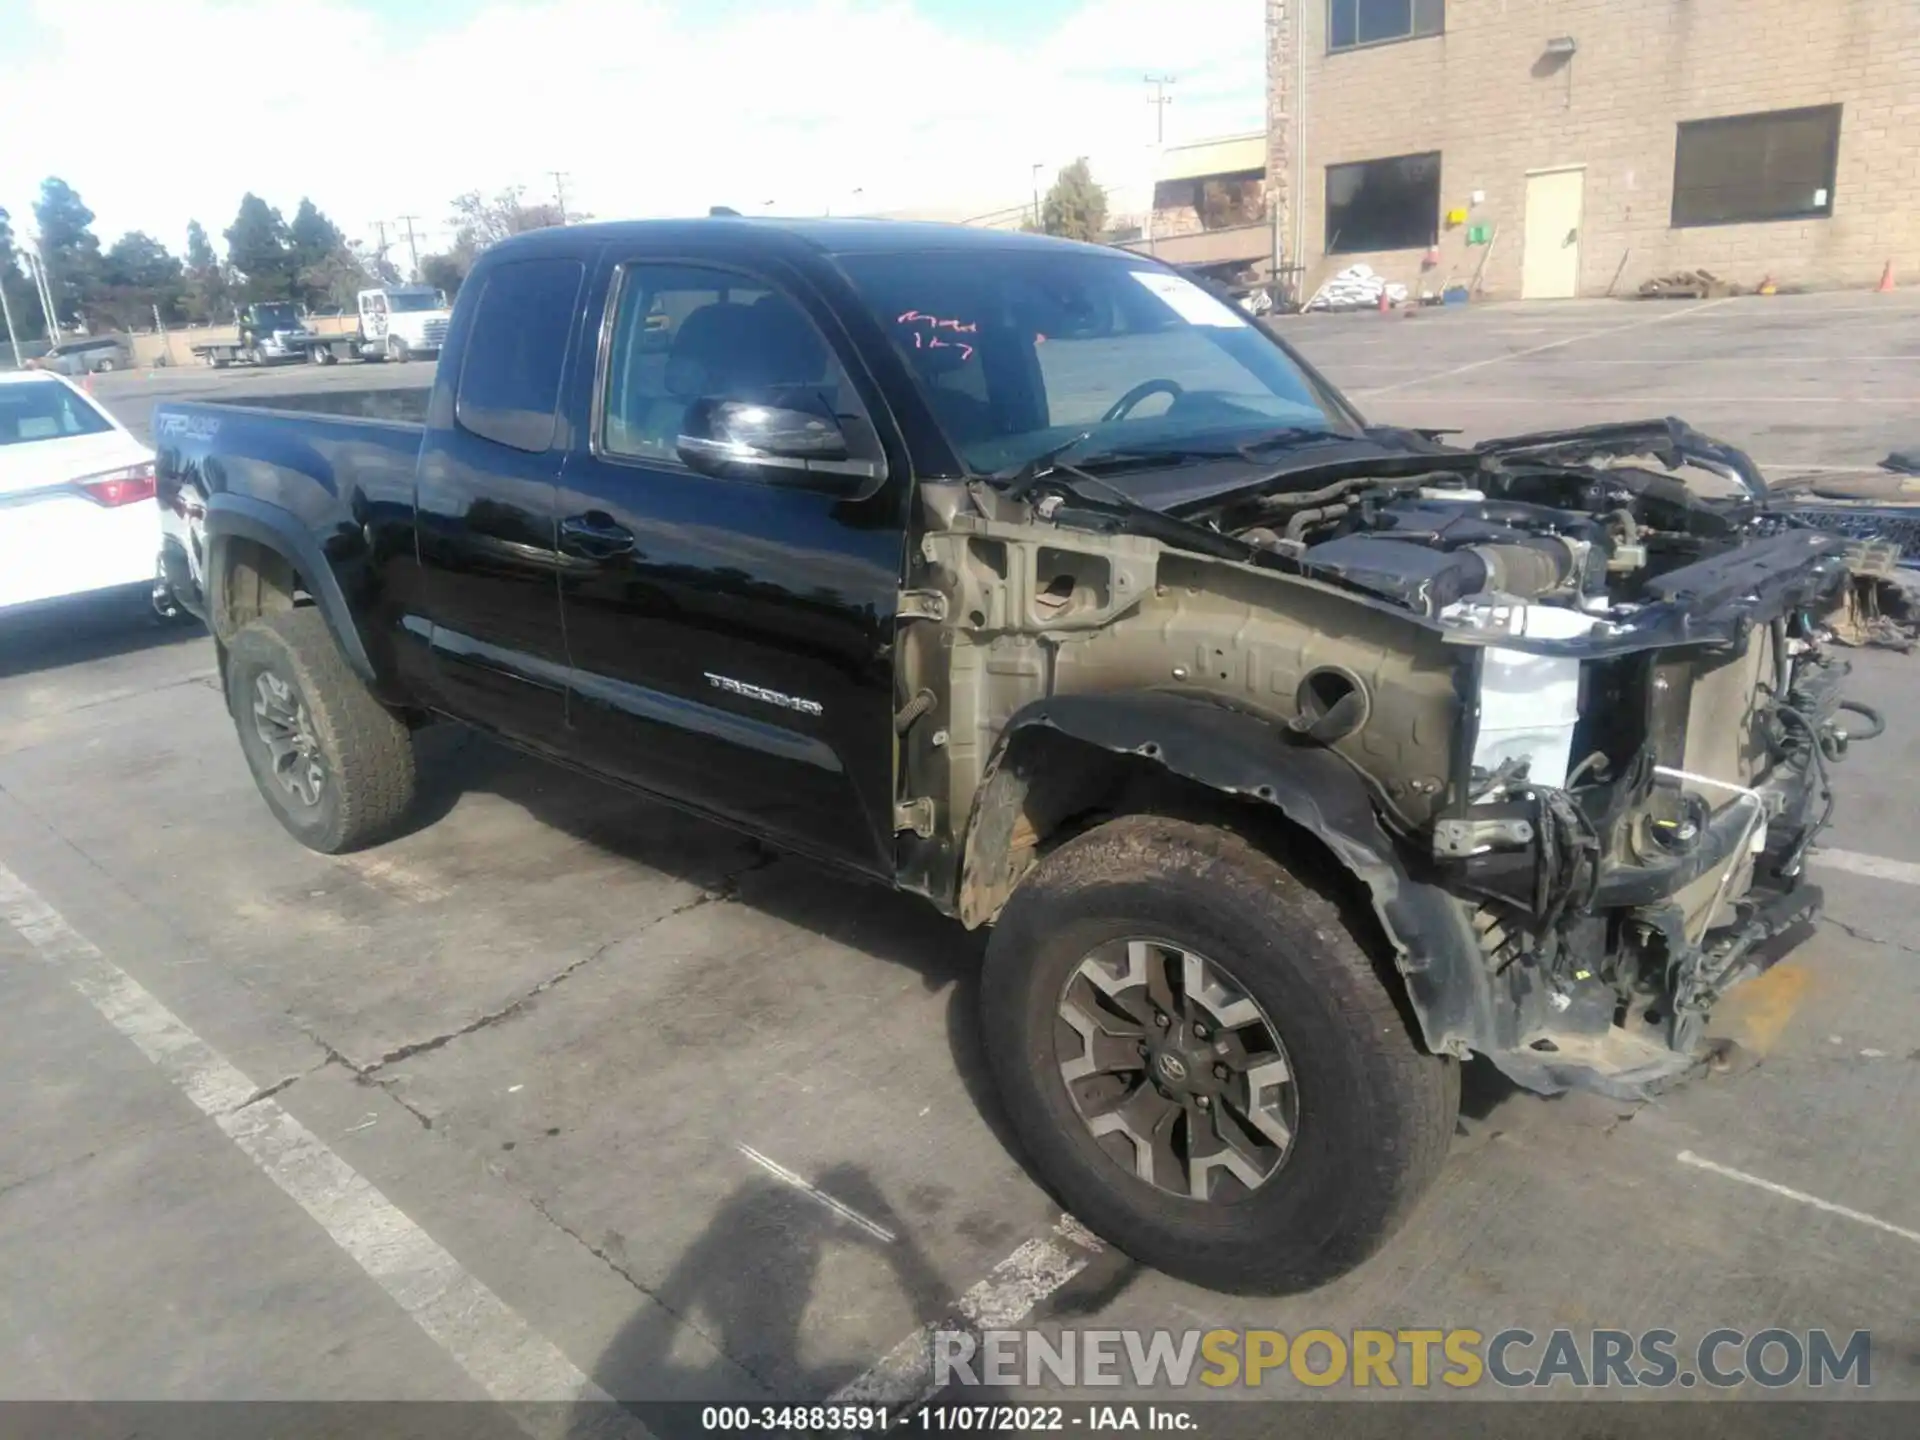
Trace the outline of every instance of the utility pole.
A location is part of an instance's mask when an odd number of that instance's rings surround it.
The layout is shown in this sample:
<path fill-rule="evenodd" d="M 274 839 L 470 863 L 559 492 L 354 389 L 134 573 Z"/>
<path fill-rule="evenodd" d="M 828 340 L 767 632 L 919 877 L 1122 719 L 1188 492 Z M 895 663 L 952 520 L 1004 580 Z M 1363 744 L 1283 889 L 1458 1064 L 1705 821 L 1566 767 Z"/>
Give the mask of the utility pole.
<path fill-rule="evenodd" d="M 377 265 L 386 263 L 386 255 L 388 246 L 386 230 L 386 220 L 376 220 L 368 223 L 375 229 L 378 236 L 378 245 L 375 253 Z M 377 267 L 375 277 L 384 284 L 384 278 L 378 274 Z"/>
<path fill-rule="evenodd" d="M 1177 77 L 1170 74 L 1164 75 L 1147 74 L 1143 76 L 1143 83 L 1154 87 L 1154 94 L 1147 102 L 1156 109 L 1156 145 L 1164 144 L 1164 129 L 1165 107 L 1173 103 L 1173 97 L 1165 93 L 1165 87 L 1176 83 Z"/>
<path fill-rule="evenodd" d="M 556 202 L 560 218 L 560 222 L 563 226 L 569 223 L 564 194 L 564 182 L 569 176 L 569 172 L 555 170 L 546 172 L 554 178 Z"/>
<path fill-rule="evenodd" d="M 28 268 L 35 282 L 36 291 L 43 313 L 47 339 L 50 345 L 58 342 L 59 331 L 56 319 L 56 309 L 44 260 L 39 256 L 37 242 L 22 252 L 28 262 Z"/>
<path fill-rule="evenodd" d="M 1031 166 L 1032 204 L 1032 229 L 1037 232 L 1042 229 L 1040 196 L 1038 184 L 1038 178 L 1044 167 L 1044 162 L 1036 162 Z"/>
<path fill-rule="evenodd" d="M 7 294 L 6 278 L 5 274 L 0 274 L 0 313 L 4 313 L 4 319 L 16 369 L 24 368 L 24 361 Z"/>
<path fill-rule="evenodd" d="M 423 218 L 416 215 L 404 215 L 397 218 L 405 224 L 410 256 L 411 266 L 409 277 L 410 281 L 417 281 L 419 277 L 419 264 L 416 240 L 413 224 L 414 220 Z"/>

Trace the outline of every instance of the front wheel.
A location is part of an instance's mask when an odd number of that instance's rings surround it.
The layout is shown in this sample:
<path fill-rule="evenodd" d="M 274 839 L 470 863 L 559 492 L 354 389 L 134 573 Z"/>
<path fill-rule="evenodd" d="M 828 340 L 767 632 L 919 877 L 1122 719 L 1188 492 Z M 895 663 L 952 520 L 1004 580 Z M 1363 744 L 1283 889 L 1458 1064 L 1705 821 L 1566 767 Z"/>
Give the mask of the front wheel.
<path fill-rule="evenodd" d="M 1333 900 L 1235 832 L 1149 815 L 1105 824 L 1061 846 L 1022 883 L 998 919 L 981 987 L 986 1051 L 1015 1129 L 1040 1177 L 1078 1218 L 1132 1256 L 1169 1273 L 1219 1290 L 1272 1292 L 1310 1288 L 1353 1268 L 1392 1236 L 1437 1174 L 1446 1154 L 1458 1107 L 1458 1067 L 1421 1049 L 1372 958 Z"/>
<path fill-rule="evenodd" d="M 407 362 L 411 357 L 410 348 L 405 340 L 397 335 L 390 335 L 387 342 L 387 358 L 397 363 Z"/>
<path fill-rule="evenodd" d="M 241 628 L 230 648 L 227 670 L 227 698 L 245 756 L 261 794 L 283 827 L 310 849 L 329 854 L 355 850 L 389 835 L 409 810 L 415 793 L 415 760 L 408 727 L 377 701 L 346 661 L 318 609 L 306 607 L 266 615 Z"/>

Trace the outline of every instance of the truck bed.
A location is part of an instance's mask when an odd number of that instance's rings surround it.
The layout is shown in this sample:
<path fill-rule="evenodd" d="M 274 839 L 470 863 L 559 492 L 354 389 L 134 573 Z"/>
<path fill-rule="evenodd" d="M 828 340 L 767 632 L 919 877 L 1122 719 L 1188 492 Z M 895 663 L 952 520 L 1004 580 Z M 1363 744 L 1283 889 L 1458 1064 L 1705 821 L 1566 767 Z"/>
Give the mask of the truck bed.
<path fill-rule="evenodd" d="M 159 456 L 162 571 L 175 598 L 195 615 L 208 620 L 206 516 L 223 510 L 238 521 L 237 533 L 273 547 L 293 561 L 300 582 L 335 621 L 357 667 L 372 671 L 372 652 L 381 648 L 371 558 L 392 546 L 411 554 L 415 472 L 424 429 L 427 390 L 320 390 L 232 404 L 167 404 L 156 414 L 154 443 Z"/>

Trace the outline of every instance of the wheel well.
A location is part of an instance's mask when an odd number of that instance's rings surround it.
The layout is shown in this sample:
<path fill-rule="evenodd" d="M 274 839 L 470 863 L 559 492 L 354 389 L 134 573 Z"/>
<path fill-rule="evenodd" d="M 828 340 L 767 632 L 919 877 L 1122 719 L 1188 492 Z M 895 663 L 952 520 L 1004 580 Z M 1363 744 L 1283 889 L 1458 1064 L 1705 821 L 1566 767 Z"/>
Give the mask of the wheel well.
<path fill-rule="evenodd" d="M 244 536 L 227 536 L 220 547 L 215 576 L 213 627 L 216 638 L 224 645 L 247 624 L 265 614 L 289 610 L 306 600 L 298 573 L 286 556 L 268 546 Z"/>
<path fill-rule="evenodd" d="M 992 922 L 1028 873 L 1054 849 L 1101 824 L 1125 815 L 1154 814 L 1230 829 L 1283 864 L 1299 880 L 1327 897 L 1372 961 L 1415 1042 L 1425 1045 L 1423 1025 L 1366 881 L 1345 864 L 1325 839 L 1279 810 L 1266 786 L 1249 795 L 1223 790 L 1169 771 L 1156 755 L 1117 752 L 1052 728 L 1034 727 L 1015 734 L 983 786 L 966 842 L 955 914 L 970 928 Z"/>
<path fill-rule="evenodd" d="M 992 922 L 1026 874 L 1050 851 L 1103 822 L 1128 814 L 1158 814 L 1229 828 L 1287 863 L 1303 879 L 1331 893 L 1371 930 L 1379 931 L 1365 887 L 1318 835 L 1287 818 L 1265 795 L 1238 795 L 1175 774 L 1154 755 L 1116 752 L 1055 729 L 1034 726 L 1013 736 L 983 786 L 967 836 L 956 909 L 960 919 L 970 927 Z"/>

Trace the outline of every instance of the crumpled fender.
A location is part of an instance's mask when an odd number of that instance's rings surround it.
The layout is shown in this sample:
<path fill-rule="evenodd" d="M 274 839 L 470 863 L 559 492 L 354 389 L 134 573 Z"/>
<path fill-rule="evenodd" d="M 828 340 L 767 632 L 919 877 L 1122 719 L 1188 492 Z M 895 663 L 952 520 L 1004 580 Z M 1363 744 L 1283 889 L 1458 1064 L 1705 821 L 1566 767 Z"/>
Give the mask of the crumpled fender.
<path fill-rule="evenodd" d="M 1141 758 L 1200 786 L 1273 808 L 1317 838 L 1366 888 L 1430 1050 L 1465 1057 L 1468 1051 L 1494 1048 L 1495 1025 L 1490 981 L 1464 905 L 1447 891 L 1412 876 L 1379 821 L 1363 783 L 1343 759 L 1318 746 L 1296 742 L 1271 721 L 1203 699 L 1169 691 L 1051 697 L 1027 705 L 1008 721 L 976 805 L 968 843 L 969 870 L 976 854 L 1006 845 L 1010 836 L 985 833 L 997 823 L 1011 832 L 1013 807 L 988 805 L 1016 737 L 1037 727 L 1049 728 L 1109 751 Z M 1001 812 L 998 822 L 987 818 L 990 810 Z"/>

